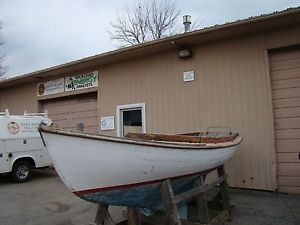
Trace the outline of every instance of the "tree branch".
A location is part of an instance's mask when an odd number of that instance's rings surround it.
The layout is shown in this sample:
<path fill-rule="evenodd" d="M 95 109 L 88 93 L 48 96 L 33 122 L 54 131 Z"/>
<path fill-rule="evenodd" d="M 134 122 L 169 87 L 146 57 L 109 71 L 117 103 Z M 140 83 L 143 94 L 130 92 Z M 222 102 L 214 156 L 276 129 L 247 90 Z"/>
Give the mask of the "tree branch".
<path fill-rule="evenodd" d="M 127 6 L 123 11 L 123 13 L 121 16 L 118 12 L 118 16 L 115 22 L 110 23 L 112 29 L 109 33 L 112 39 L 131 45 L 143 43 L 147 41 L 160 38 L 168 35 L 172 35 L 172 30 L 176 23 L 178 17 L 180 13 L 176 8 L 175 3 L 171 0 L 165 0 L 162 2 L 155 0 L 149 0 L 147 1 L 141 1 L 137 3 L 131 11 Z"/>
<path fill-rule="evenodd" d="M 1 80 L 7 71 L 8 70 L 8 66 L 5 66 L 3 62 L 4 62 L 5 55 L 4 53 L 0 55 L 0 80 Z M 0 48 L 4 43 L 4 42 L 1 37 L 0 35 Z M 0 32 L 2 28 L 2 23 L 0 20 Z"/>

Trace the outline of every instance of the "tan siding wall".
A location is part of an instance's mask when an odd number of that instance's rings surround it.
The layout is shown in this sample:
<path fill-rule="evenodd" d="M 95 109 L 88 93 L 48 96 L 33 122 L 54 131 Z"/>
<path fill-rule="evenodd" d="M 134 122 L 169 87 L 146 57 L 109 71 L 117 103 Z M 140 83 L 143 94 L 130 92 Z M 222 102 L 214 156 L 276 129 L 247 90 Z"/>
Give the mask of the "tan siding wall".
<path fill-rule="evenodd" d="M 15 88 L 5 88 L 7 89 L 0 88 L 0 111 L 4 111 L 7 107 L 8 108 L 11 114 L 23 114 L 25 109 L 26 110 L 30 112 L 37 112 L 38 110 L 38 105 L 36 93 L 36 85 L 35 83 L 33 84 L 26 84 L 14 87 Z"/>
<path fill-rule="evenodd" d="M 217 42 L 209 45 L 194 47 L 194 58 L 190 60 L 178 60 L 175 52 L 167 52 L 158 57 L 152 56 L 135 61 L 125 62 L 116 66 L 108 66 L 101 69 L 100 94 L 99 98 L 101 107 L 99 112 L 101 116 L 114 115 L 117 105 L 144 102 L 146 103 L 147 132 L 170 133 L 182 133 L 203 130 L 210 126 L 229 126 L 238 131 L 244 136 L 242 148 L 228 165 L 231 184 L 235 186 L 272 189 L 276 187 L 274 171 L 275 155 L 273 145 L 272 108 L 270 91 L 266 90 L 269 80 L 265 67 L 265 52 L 260 40 L 256 38 L 245 38 L 238 41 Z M 183 83 L 182 78 L 182 73 L 189 70 L 195 70 L 195 82 Z"/>
<path fill-rule="evenodd" d="M 115 115 L 116 106 L 119 105 L 146 102 L 147 132 L 168 133 L 182 133 L 203 130 L 210 126 L 218 125 L 223 126 L 230 126 L 245 137 L 241 149 L 227 165 L 230 177 L 230 182 L 232 186 L 266 189 L 276 189 L 276 159 L 274 143 L 274 134 L 272 104 L 267 48 L 283 46 L 300 43 L 299 28 L 289 30 L 285 30 L 286 38 L 283 37 L 282 32 L 275 32 L 231 40 L 216 42 L 201 46 L 193 47 L 194 57 L 188 60 L 179 60 L 176 56 L 176 51 L 146 57 L 103 67 L 100 71 L 99 103 L 100 105 L 99 116 Z M 182 82 L 182 72 L 194 69 L 196 81 L 187 83 Z M 116 135 L 116 131 L 102 133 Z"/>
<path fill-rule="evenodd" d="M 267 49 L 276 48 L 300 43 L 300 27 L 296 27 L 288 29 L 275 31 L 204 44 L 193 47 L 194 58 L 186 60 L 178 60 L 176 50 L 157 54 L 103 66 L 99 68 L 100 76 L 98 96 L 98 117 L 116 115 L 116 105 L 146 102 L 146 110 L 147 131 L 161 133 L 182 133 L 203 130 L 210 126 L 217 125 L 230 127 L 245 137 L 241 149 L 227 165 L 231 185 L 241 187 L 272 189 L 276 189 L 276 164 L 272 104 L 299 104 L 299 102 L 284 102 L 280 100 L 272 102 Z M 11 108 L 15 114 L 23 112 L 24 108 L 34 111 L 39 107 L 36 98 L 36 84 L 31 84 L 20 87 L 16 87 L 9 90 L 0 90 L 0 95 L 2 99 L 1 110 L 6 107 Z M 182 73 L 192 69 L 195 73 L 195 81 L 186 83 L 182 82 Z M 299 146 L 299 143 L 286 142 L 282 141 L 279 145 Z M 276 134 L 283 137 L 288 135 L 282 131 Z M 102 133 L 116 135 L 116 130 Z M 284 155 L 280 155 L 281 160 L 287 160 Z M 289 134 L 299 137 L 299 133 Z M 283 112 L 275 112 L 279 114 Z"/>
<path fill-rule="evenodd" d="M 272 49 L 279 48 L 287 46 L 298 45 L 300 44 L 300 27 L 298 26 L 295 26 L 291 27 L 283 29 L 279 29 L 273 32 L 265 32 L 264 36 L 264 40 L 266 49 Z"/>

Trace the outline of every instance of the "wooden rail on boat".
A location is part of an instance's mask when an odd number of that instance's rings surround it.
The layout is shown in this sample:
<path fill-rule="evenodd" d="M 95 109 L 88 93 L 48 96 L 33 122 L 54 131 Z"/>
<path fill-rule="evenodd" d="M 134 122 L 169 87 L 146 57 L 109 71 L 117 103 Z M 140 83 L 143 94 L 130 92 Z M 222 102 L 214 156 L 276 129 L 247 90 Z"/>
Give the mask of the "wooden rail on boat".
<path fill-rule="evenodd" d="M 163 141 L 166 142 L 178 142 L 199 143 L 220 143 L 232 141 L 239 135 L 235 133 L 234 134 L 230 134 L 227 136 L 218 136 L 216 133 L 211 135 L 212 134 L 204 133 L 194 133 L 178 135 L 172 135 L 158 134 L 138 133 L 127 133 L 126 138 L 134 139 L 139 140 Z"/>

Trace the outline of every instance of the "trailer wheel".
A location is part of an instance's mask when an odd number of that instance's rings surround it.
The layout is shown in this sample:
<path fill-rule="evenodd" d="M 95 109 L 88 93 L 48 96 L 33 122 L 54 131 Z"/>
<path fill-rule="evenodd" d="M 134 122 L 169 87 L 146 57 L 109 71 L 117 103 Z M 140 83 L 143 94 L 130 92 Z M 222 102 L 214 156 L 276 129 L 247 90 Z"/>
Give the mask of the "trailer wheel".
<path fill-rule="evenodd" d="M 12 179 L 16 182 L 21 183 L 26 182 L 30 179 L 32 175 L 32 171 L 31 164 L 29 162 L 22 160 L 24 161 L 19 161 L 14 164 L 12 171 Z"/>

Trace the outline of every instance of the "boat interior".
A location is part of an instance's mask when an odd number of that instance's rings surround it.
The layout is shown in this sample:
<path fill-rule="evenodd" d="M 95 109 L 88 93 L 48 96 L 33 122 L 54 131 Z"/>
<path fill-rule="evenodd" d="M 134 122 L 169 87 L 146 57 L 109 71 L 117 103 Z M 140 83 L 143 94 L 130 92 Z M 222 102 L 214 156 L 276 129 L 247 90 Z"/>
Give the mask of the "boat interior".
<path fill-rule="evenodd" d="M 220 143 L 233 141 L 238 135 L 237 133 L 233 133 L 211 132 L 194 132 L 196 133 L 191 133 L 176 135 L 155 134 L 143 133 L 128 133 L 125 138 L 128 138 L 138 140 L 149 140 L 154 141 L 173 142 L 177 142 L 198 143 Z"/>

